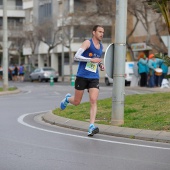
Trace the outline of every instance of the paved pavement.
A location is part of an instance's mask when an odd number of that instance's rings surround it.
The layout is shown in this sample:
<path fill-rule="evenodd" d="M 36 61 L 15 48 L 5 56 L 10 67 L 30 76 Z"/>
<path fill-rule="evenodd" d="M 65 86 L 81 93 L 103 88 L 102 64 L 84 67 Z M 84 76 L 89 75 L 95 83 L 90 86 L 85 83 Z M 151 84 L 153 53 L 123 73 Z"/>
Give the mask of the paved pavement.
<path fill-rule="evenodd" d="M 108 125 L 104 125 L 98 124 L 95 123 L 95 125 L 99 127 L 100 133 L 101 134 L 123 137 L 135 139 L 148 140 L 153 141 L 170 143 L 170 132 L 162 131 L 156 131 L 139 129 L 131 128 L 120 127 Z M 87 131 L 89 125 L 89 122 L 86 122 L 74 120 L 57 116 L 52 113 L 52 111 L 49 112 L 42 115 L 42 120 L 51 124 L 64 127 L 79 130 L 88 132 Z M 170 92 L 170 88 L 162 88 L 164 89 L 158 88 L 151 88 L 131 87 L 126 87 L 126 89 L 141 90 L 145 90 L 151 92 Z M 10 94 L 10 92 L 1 92 L 0 95 Z M 18 93 L 21 91 L 19 90 L 16 91 L 11 93 Z"/>

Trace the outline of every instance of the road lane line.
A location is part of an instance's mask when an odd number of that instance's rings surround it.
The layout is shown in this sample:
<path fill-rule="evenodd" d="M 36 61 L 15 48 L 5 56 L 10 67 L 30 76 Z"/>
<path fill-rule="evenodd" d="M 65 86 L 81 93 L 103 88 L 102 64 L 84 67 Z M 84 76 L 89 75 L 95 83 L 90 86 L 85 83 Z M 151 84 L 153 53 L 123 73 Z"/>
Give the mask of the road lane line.
<path fill-rule="evenodd" d="M 24 114 L 19 117 L 18 117 L 17 121 L 21 124 L 28 127 L 42 131 L 46 132 L 53 133 L 60 135 L 66 136 L 79 138 L 84 139 L 98 141 L 103 142 L 116 144 L 123 145 L 133 146 L 146 148 L 157 149 L 166 150 L 170 150 L 170 148 L 161 147 L 146 145 L 136 144 L 123 142 L 113 141 L 103 139 L 99 139 L 93 138 L 77 135 L 70 134 L 66 133 L 59 132 L 45 129 L 36 127 L 29 124 L 25 122 L 24 123 L 24 118 L 29 115 L 32 114 L 39 114 L 44 113 L 49 111 L 43 111 L 41 112 L 37 112 Z"/>

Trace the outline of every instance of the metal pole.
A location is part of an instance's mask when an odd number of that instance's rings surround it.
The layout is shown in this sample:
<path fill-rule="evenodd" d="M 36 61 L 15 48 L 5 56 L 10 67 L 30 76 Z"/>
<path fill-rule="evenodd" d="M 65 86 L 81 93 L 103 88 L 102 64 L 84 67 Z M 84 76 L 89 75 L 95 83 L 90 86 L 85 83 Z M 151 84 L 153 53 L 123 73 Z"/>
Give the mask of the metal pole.
<path fill-rule="evenodd" d="M 8 37 L 7 22 L 7 0 L 3 0 L 3 90 L 6 91 L 8 90 Z"/>
<path fill-rule="evenodd" d="M 168 44 L 167 42 L 168 46 L 168 55 L 170 58 L 170 38 L 169 34 L 167 38 Z"/>
<path fill-rule="evenodd" d="M 111 121 L 112 125 L 119 125 L 124 124 L 124 109 L 125 81 L 124 74 L 125 76 L 125 66 L 126 46 L 126 39 L 127 19 L 127 0 L 116 0 L 116 11 L 115 38 L 115 42 L 114 61 L 113 82 L 112 101 L 112 116 Z"/>
<path fill-rule="evenodd" d="M 63 28 L 63 24 L 62 27 L 62 63 L 61 67 L 62 71 L 61 70 L 62 74 L 62 81 L 64 81 L 64 42 L 63 38 L 64 40 L 63 33 L 64 35 Z M 63 22 L 63 21 L 62 20 L 62 22 Z"/>
<path fill-rule="evenodd" d="M 62 0 L 62 63 L 61 68 L 62 80 L 64 83 L 64 30 L 63 26 L 64 26 L 63 20 L 64 14 L 64 1 Z"/>

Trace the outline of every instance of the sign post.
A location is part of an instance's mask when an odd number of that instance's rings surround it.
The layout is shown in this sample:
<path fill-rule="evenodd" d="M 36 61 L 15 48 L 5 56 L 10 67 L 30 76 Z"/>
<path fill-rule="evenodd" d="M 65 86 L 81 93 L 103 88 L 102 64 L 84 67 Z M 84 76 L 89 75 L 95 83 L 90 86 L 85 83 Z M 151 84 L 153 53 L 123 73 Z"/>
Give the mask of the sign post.
<path fill-rule="evenodd" d="M 8 90 L 8 38 L 7 23 L 7 1 L 5 0 L 3 0 L 3 90 L 6 91 Z"/>
<path fill-rule="evenodd" d="M 113 78 L 113 82 L 112 101 L 112 109 L 111 124 L 114 125 L 119 125 L 124 124 L 124 109 L 125 83 L 125 66 L 126 46 L 126 39 L 127 19 L 127 0 L 116 0 L 116 15 L 115 40 L 114 47 L 115 45 L 114 56 L 114 63 Z"/>

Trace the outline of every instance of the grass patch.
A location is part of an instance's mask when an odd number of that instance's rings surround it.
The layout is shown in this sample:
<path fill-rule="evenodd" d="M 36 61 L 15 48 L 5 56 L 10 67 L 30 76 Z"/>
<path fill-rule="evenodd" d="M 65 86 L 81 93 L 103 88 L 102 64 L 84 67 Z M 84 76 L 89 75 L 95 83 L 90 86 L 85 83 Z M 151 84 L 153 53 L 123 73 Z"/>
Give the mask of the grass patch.
<path fill-rule="evenodd" d="M 142 95 L 140 94 L 128 96 L 125 97 L 124 118 L 124 125 L 122 125 L 122 127 L 126 127 L 143 129 L 154 130 L 161 130 L 170 131 L 170 93 L 156 93 L 152 94 L 144 94 Z M 78 106 L 68 105 L 67 109 L 61 111 L 59 108 L 54 110 L 53 113 L 60 116 L 65 117 L 72 119 L 84 121 L 88 121 L 89 117 L 89 111 L 90 105 L 88 101 L 87 103 L 83 103 Z M 108 99 L 100 100 L 98 102 L 98 110 L 96 118 L 96 123 L 108 125 L 110 125 L 111 120 L 112 108 L 112 100 L 113 99 L 109 98 Z"/>
<path fill-rule="evenodd" d="M 17 90 L 17 87 L 10 87 L 9 86 L 8 91 L 12 91 Z M 4 91 L 2 87 L 0 87 L 0 92 L 3 92 Z"/>

